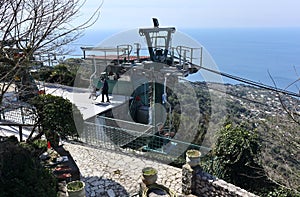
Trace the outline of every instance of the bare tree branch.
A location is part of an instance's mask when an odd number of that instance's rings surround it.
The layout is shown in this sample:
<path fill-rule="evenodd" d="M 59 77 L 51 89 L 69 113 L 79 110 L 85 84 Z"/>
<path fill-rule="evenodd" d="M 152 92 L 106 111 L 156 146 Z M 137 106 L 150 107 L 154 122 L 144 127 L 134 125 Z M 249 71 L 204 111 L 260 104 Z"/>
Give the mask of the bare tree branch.
<path fill-rule="evenodd" d="M 280 102 L 282 107 L 283 107 L 284 111 L 287 112 L 287 113 L 292 120 L 299 125 L 300 125 L 300 119 L 299 121 L 300 114 L 293 110 L 287 108 L 285 104 L 284 103 L 282 96 L 278 93 L 278 98 Z M 276 82 L 275 81 L 269 72 L 268 71 L 269 76 L 271 79 L 275 87 L 277 88 Z M 300 79 L 297 80 L 295 81 L 291 84 L 295 83 L 299 80 L 300 80 Z"/>
<path fill-rule="evenodd" d="M 12 84 L 11 80 L 14 76 L 27 73 L 23 70 L 31 66 L 30 63 L 35 53 L 43 54 L 47 54 L 51 53 L 56 54 L 57 51 L 65 51 L 66 45 L 74 41 L 80 37 L 85 29 L 93 25 L 98 19 L 100 15 L 100 10 L 103 2 L 100 2 L 99 5 L 94 12 L 90 14 L 90 17 L 77 26 L 72 25 L 72 22 L 78 17 L 80 17 L 80 11 L 87 0 L 0 0 L 0 67 L 9 66 L 12 71 L 7 73 L 0 73 L 0 83 L 6 82 L 6 84 Z M 6 88 L 1 90 L 1 94 L 5 93 L 7 90 Z M 15 72 L 22 67 L 21 71 Z"/>

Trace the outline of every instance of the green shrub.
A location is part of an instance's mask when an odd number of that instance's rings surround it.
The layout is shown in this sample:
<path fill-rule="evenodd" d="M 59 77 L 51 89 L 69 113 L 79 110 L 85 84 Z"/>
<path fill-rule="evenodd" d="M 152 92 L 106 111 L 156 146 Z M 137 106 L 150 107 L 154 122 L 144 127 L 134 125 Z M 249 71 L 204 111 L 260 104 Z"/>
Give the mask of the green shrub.
<path fill-rule="evenodd" d="M 47 142 L 46 140 L 38 139 L 37 140 L 26 142 L 21 142 L 20 145 L 21 146 L 29 151 L 30 151 L 33 156 L 33 157 L 37 157 L 41 155 L 41 154 L 47 150 Z"/>
<path fill-rule="evenodd" d="M 70 191 L 77 191 L 83 188 L 84 186 L 83 182 L 79 181 L 73 181 L 67 184 L 67 189 Z"/>
<path fill-rule="evenodd" d="M 33 157 L 33 155 L 28 148 L 29 147 L 25 148 L 19 144 L 13 143 L 9 141 L 0 142 L 0 191 L 1 197 L 19 196 L 29 197 L 27 196 L 48 197 L 56 196 L 56 181 L 52 174 L 40 164 L 36 157 Z"/>
<path fill-rule="evenodd" d="M 79 126 L 83 126 L 83 120 L 82 115 L 77 107 L 68 100 L 58 96 L 46 95 L 40 95 L 30 100 L 31 104 L 36 108 L 38 116 L 38 121 L 41 125 L 44 133 L 46 134 L 47 140 L 53 140 L 52 144 L 58 143 L 57 142 L 58 137 L 66 138 L 70 136 L 74 137 L 78 135 L 78 130 L 80 130 Z M 76 120 L 76 125 L 75 123 Z"/>
<path fill-rule="evenodd" d="M 220 130 L 217 142 L 215 147 L 213 151 L 213 155 L 216 159 L 215 158 L 214 164 L 215 172 L 218 172 L 217 176 L 227 181 L 245 189 L 252 191 L 258 190 L 258 188 L 262 188 L 268 185 L 269 183 L 262 167 L 259 163 L 258 157 L 260 152 L 260 145 L 259 136 L 257 131 L 252 131 L 248 129 L 242 125 L 234 126 L 232 124 L 228 124 Z"/>
<path fill-rule="evenodd" d="M 266 193 L 268 194 L 262 194 L 263 196 L 272 197 L 300 197 L 300 193 L 299 192 L 297 193 L 294 191 L 286 188 L 280 187 L 278 187 L 273 190 Z"/>

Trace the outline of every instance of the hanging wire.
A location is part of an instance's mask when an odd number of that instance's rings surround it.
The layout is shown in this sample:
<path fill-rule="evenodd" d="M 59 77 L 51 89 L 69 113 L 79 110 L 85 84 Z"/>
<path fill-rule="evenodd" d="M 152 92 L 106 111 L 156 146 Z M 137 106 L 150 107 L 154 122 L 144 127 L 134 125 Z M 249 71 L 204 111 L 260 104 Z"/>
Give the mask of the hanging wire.
<path fill-rule="evenodd" d="M 248 84 L 256 86 L 264 89 L 269 90 L 276 92 L 281 93 L 292 96 L 299 97 L 300 97 L 300 95 L 296 93 L 282 89 L 268 85 L 257 82 L 244 78 L 232 75 L 222 72 L 211 69 L 201 66 L 199 66 L 200 68 L 201 69 L 217 74 L 228 78 Z"/>

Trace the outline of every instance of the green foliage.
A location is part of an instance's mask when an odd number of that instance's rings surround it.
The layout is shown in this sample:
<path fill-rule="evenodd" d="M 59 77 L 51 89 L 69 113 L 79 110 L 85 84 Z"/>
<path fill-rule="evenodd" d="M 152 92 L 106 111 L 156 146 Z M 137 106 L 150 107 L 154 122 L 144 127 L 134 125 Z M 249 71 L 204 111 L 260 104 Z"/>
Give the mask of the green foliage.
<path fill-rule="evenodd" d="M 50 76 L 49 82 L 53 83 L 57 83 L 70 86 L 73 86 L 75 78 L 74 74 L 73 74 L 68 70 L 67 66 L 63 64 L 58 64 L 60 65 L 55 66 Z"/>
<path fill-rule="evenodd" d="M 279 187 L 275 189 L 274 190 L 269 192 L 265 195 L 263 196 L 272 197 L 300 197 L 300 193 L 295 193 L 294 191 L 281 187 Z"/>
<path fill-rule="evenodd" d="M 34 76 L 36 80 L 40 80 L 51 83 L 58 83 L 63 85 L 72 86 L 74 85 L 75 78 L 80 65 L 83 60 L 79 59 L 71 58 L 53 67 L 44 67 L 39 70 Z"/>
<path fill-rule="evenodd" d="M 50 78 L 53 68 L 54 67 L 42 67 L 38 70 L 39 71 L 32 74 L 34 78 L 35 79 L 41 81 L 49 82 L 49 80 L 51 77 Z"/>
<path fill-rule="evenodd" d="M 260 129 L 263 140 L 262 159 L 262 163 L 271 180 L 273 180 L 277 183 L 293 190 L 300 192 L 300 188 L 299 181 L 300 183 L 299 152 L 300 143 L 299 132 L 299 125 L 290 121 L 286 121 L 282 118 L 278 118 L 277 116 L 268 118 L 268 121 L 265 121 L 264 124 L 260 123 Z"/>
<path fill-rule="evenodd" d="M 81 181 L 73 181 L 67 184 L 67 190 L 70 191 L 77 191 L 81 190 L 84 186 L 83 182 Z"/>
<path fill-rule="evenodd" d="M 34 141 L 33 141 L 31 145 L 36 149 L 40 149 L 45 150 L 47 149 L 47 141 L 45 140 L 39 139 Z"/>
<path fill-rule="evenodd" d="M 46 140 L 38 139 L 33 141 L 27 142 L 21 142 L 20 145 L 21 146 L 25 149 L 26 149 L 31 152 L 31 154 L 35 157 L 37 157 L 47 150 L 47 142 Z"/>
<path fill-rule="evenodd" d="M 83 125 L 83 119 L 81 114 L 77 107 L 68 100 L 58 96 L 48 95 L 39 95 L 31 100 L 31 102 L 36 108 L 39 120 L 44 132 L 49 135 L 55 133 L 59 135 L 64 138 L 66 138 L 69 136 L 77 136 L 77 129 L 76 125 L 81 126 Z M 75 124 L 75 120 L 76 122 L 78 124 Z"/>
<path fill-rule="evenodd" d="M 146 167 L 142 170 L 143 174 L 143 175 L 148 176 L 157 174 L 157 170 L 155 168 L 151 167 Z"/>
<path fill-rule="evenodd" d="M 219 172 L 218 177 L 232 183 L 245 189 L 252 190 L 257 190 L 257 188 L 262 187 L 267 181 L 266 177 L 262 168 L 258 162 L 257 158 L 260 152 L 260 145 L 258 133 L 256 131 L 252 131 L 245 129 L 242 125 L 236 126 L 231 125 L 233 124 L 227 124 L 220 130 L 216 144 L 213 153 L 216 159 L 214 164 L 214 168 Z"/>
<path fill-rule="evenodd" d="M 241 187 L 249 190 L 261 196 L 298 196 L 291 191 L 299 191 L 299 153 L 299 124 L 296 124 L 289 120 L 284 112 L 276 94 L 261 89 L 243 85 L 226 85 L 226 95 L 223 95 L 224 90 L 221 86 L 222 84 L 196 82 L 192 84 L 198 100 L 200 112 L 200 118 L 198 126 L 197 135 L 192 143 L 209 147 L 213 144 L 213 151 L 209 154 L 201 158 L 201 165 L 204 170 Z M 172 123 L 176 131 L 181 128 L 179 126 L 184 123 L 182 109 L 192 109 L 187 102 L 181 102 L 191 96 L 190 91 L 180 90 L 176 91 L 182 93 L 182 95 L 169 94 L 168 100 L 172 106 Z M 296 108 L 299 101 L 285 96 L 284 102 L 290 110 Z M 185 161 L 182 156 L 171 164 L 180 168 Z M 279 189 L 278 184 L 292 190 Z M 212 107 L 217 107 L 217 110 L 212 111 Z M 218 138 L 217 144 L 215 144 L 216 135 Z M 226 120 L 228 124 L 224 126 Z M 185 133 L 191 133 L 189 130 Z"/>
<path fill-rule="evenodd" d="M 23 197 L 32 196 L 47 197 L 56 196 L 56 180 L 47 169 L 43 168 L 40 163 L 28 149 L 21 146 L 17 143 L 12 142 L 8 141 L 2 141 L 0 144 L 0 194 L 2 197 L 19 196 L 25 196 Z"/>

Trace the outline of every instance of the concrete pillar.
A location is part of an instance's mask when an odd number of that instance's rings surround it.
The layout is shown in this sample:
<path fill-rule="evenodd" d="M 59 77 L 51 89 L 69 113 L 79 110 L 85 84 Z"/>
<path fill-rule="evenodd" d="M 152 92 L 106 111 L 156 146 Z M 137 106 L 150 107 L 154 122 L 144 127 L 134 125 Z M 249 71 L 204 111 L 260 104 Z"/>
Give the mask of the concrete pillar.
<path fill-rule="evenodd" d="M 199 165 L 192 167 L 188 164 L 184 164 L 182 168 L 182 193 L 186 195 L 195 194 L 196 192 L 196 176 L 199 172 L 200 174 L 202 170 L 200 166 L 201 165 Z"/>

